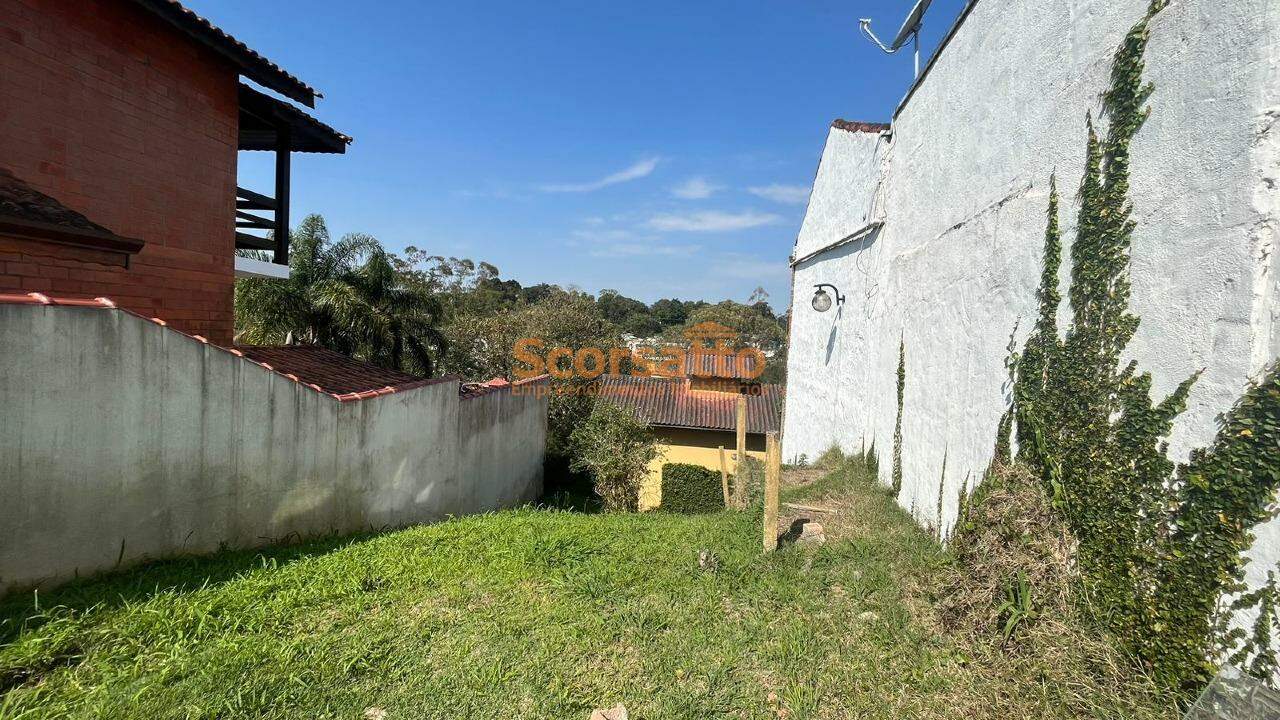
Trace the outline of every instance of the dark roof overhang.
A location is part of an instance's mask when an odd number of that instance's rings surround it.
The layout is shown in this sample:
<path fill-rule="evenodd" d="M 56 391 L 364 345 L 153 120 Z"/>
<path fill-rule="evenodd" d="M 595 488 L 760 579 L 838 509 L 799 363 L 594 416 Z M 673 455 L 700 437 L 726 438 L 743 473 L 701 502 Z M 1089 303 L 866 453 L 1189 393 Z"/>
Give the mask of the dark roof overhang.
<path fill-rule="evenodd" d="M 261 85 L 309 107 L 314 107 L 315 99 L 323 96 L 313 88 L 175 0 L 132 0 L 139 6 L 151 12 L 194 40 L 204 45 L 225 58 L 238 68 L 240 74 Z"/>
<path fill-rule="evenodd" d="M 23 239 L 37 240 L 116 253 L 127 257 L 140 251 L 145 245 L 144 241 L 118 235 L 64 205 L 54 198 L 35 189 L 5 169 L 0 168 L 0 234 Z"/>
<path fill-rule="evenodd" d="M 239 129 L 239 150 L 273 151 L 278 149 L 278 136 L 281 128 L 287 128 L 292 152 L 344 153 L 352 138 L 339 132 L 291 105 L 242 84 L 239 89 L 240 114 Z"/>

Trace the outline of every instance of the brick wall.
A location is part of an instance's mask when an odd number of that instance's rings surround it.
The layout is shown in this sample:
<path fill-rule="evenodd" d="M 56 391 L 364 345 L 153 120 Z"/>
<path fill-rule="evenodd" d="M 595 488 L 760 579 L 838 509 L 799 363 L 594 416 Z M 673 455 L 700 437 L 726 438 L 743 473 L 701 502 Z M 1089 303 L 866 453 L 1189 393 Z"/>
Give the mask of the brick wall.
<path fill-rule="evenodd" d="M 98 253 L 77 251 L 51 244 L 0 240 L 0 293 L 39 291 L 68 296 L 108 296 L 123 306 L 168 320 L 177 328 L 228 344 L 232 333 L 234 215 L 238 113 L 236 69 L 133 4 L 116 0 L 0 0 L 0 164 L 24 181 L 119 235 L 143 239 L 148 245 L 124 269 Z"/>

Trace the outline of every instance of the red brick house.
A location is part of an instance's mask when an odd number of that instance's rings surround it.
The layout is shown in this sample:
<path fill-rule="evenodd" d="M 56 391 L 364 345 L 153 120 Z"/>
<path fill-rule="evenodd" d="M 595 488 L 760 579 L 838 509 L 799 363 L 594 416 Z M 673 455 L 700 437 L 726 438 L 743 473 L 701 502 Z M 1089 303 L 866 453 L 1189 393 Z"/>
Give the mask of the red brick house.
<path fill-rule="evenodd" d="M 125 309 L 163 318 L 175 328 L 229 346 L 233 332 L 233 287 L 236 274 L 287 275 L 290 153 L 294 152 L 342 153 L 351 139 L 320 123 L 288 101 L 312 107 L 320 93 L 173 0 L 0 0 L 0 294 L 39 292 L 67 297 L 109 297 Z M 242 150 L 276 151 L 276 188 L 254 192 L 237 188 L 237 153 Z M 270 250 L 276 265 L 234 256 L 236 247 Z M 284 98 L 242 84 L 242 77 Z"/>

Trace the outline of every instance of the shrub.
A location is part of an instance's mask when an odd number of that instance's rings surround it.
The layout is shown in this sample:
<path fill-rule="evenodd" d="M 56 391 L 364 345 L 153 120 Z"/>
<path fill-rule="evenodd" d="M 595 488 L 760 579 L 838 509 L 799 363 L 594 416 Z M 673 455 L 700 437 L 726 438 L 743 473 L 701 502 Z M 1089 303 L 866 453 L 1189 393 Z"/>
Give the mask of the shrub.
<path fill-rule="evenodd" d="M 678 463 L 664 464 L 662 471 L 662 509 L 682 513 L 698 513 L 718 511 L 724 509 L 723 492 L 720 473 L 697 465 Z"/>
<path fill-rule="evenodd" d="M 647 424 L 629 410 L 608 402 L 598 402 L 584 422 L 575 429 L 570 437 L 571 470 L 584 471 L 591 475 L 594 491 L 599 495 L 606 510 L 634 510 L 637 504 L 640 484 L 647 471 L 648 465 L 657 455 L 656 441 Z"/>
<path fill-rule="evenodd" d="M 815 468 L 828 472 L 833 471 L 843 465 L 846 459 L 838 444 L 834 442 L 818 456 L 814 463 Z"/>

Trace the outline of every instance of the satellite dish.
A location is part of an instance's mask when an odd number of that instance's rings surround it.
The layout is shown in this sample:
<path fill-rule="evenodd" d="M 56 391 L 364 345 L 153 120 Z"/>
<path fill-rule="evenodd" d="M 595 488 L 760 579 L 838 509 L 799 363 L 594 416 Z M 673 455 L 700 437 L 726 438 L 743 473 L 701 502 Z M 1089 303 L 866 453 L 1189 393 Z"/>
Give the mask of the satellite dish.
<path fill-rule="evenodd" d="M 875 35 L 870 28 L 871 20 L 866 18 L 859 20 L 859 26 L 863 33 L 870 39 L 883 51 L 889 54 L 893 54 L 900 50 L 909 40 L 914 40 L 915 58 L 915 75 L 919 77 L 919 32 L 922 26 L 923 15 L 931 4 L 932 0 L 917 0 L 917 2 L 903 23 L 896 37 L 891 45 L 885 46 Z"/>
<path fill-rule="evenodd" d="M 920 28 L 923 15 L 930 5 L 933 0 L 919 0 L 914 7 L 904 22 L 890 49 L 895 52 L 903 46 L 912 36 L 917 34 Z"/>

